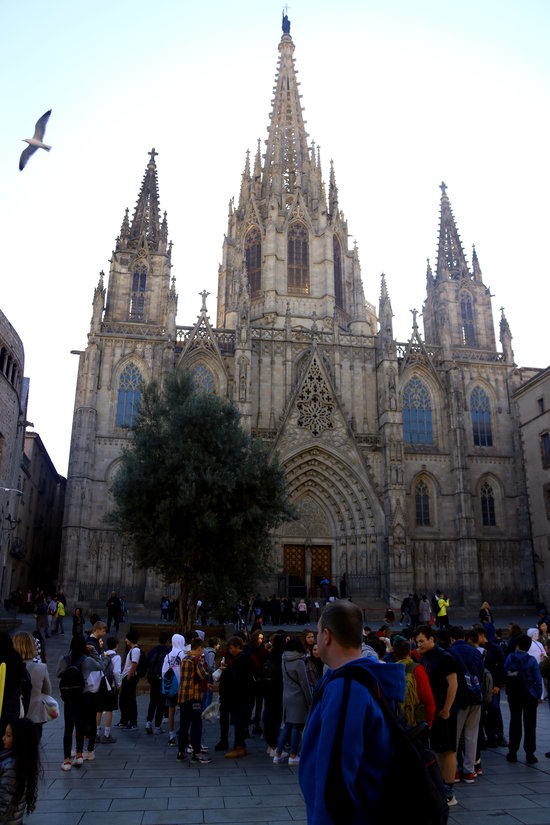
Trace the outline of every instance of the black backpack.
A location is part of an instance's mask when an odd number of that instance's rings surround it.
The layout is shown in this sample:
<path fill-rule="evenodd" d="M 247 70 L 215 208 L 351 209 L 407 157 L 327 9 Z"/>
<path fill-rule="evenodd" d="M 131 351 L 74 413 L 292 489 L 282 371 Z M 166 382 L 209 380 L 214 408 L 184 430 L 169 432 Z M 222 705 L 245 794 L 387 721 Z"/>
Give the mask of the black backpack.
<path fill-rule="evenodd" d="M 351 823 L 354 812 L 354 804 L 342 776 L 342 759 L 343 735 L 352 679 L 358 681 L 369 691 L 381 710 L 389 729 L 393 752 L 391 757 L 387 774 L 382 784 L 381 795 L 374 808 L 361 786 L 356 789 L 366 808 L 371 810 L 369 821 L 374 825 L 409 821 L 412 808 L 418 811 L 424 825 L 446 825 L 449 813 L 445 789 L 436 757 L 427 744 L 428 727 L 424 722 L 412 728 L 399 719 L 381 692 L 379 684 L 369 671 L 358 665 L 350 665 L 335 672 L 333 678 L 344 678 L 344 691 L 337 728 L 337 734 L 333 744 L 324 795 L 327 808 L 333 821 L 339 825 Z M 314 703 L 320 701 L 326 684 L 315 694 Z"/>
<path fill-rule="evenodd" d="M 136 648 L 140 650 L 140 657 L 136 669 L 136 674 L 138 678 L 146 676 L 149 668 L 149 662 L 148 658 L 144 652 L 140 648 Z"/>
<path fill-rule="evenodd" d="M 59 687 L 62 700 L 64 701 L 76 698 L 82 694 L 84 689 L 84 679 L 81 669 L 79 665 L 83 657 L 75 664 L 70 664 L 70 658 L 65 656 L 65 660 L 69 662 L 67 667 L 60 676 L 59 681 Z"/>
<path fill-rule="evenodd" d="M 148 664 L 147 678 L 150 684 L 152 684 L 162 679 L 162 668 L 164 660 L 168 652 L 167 647 L 159 646 L 153 656 L 147 656 Z"/>

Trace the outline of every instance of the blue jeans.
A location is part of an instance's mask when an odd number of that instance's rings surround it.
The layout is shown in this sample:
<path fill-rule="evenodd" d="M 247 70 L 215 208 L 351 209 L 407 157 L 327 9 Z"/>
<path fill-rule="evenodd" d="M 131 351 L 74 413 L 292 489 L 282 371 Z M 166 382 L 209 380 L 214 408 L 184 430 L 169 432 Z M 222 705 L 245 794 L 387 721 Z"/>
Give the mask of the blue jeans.
<path fill-rule="evenodd" d="M 285 746 L 290 736 L 290 746 L 291 754 L 295 755 L 299 752 L 301 740 L 301 736 L 303 727 L 303 723 L 297 723 L 285 722 L 278 739 L 276 750 L 279 755 L 283 752 Z"/>

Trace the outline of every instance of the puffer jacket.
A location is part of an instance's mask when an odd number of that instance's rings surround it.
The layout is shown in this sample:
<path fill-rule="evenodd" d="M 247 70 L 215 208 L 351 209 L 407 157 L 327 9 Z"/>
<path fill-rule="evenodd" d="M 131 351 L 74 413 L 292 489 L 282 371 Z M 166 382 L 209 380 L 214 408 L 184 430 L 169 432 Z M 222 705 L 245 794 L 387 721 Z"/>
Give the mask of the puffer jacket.
<path fill-rule="evenodd" d="M 23 818 L 25 807 L 25 798 L 24 794 L 17 804 L 13 804 L 15 789 L 16 776 L 15 769 L 15 760 L 9 750 L 5 750 L 0 753 L 0 822 L 4 825 L 16 825 L 23 822 Z"/>

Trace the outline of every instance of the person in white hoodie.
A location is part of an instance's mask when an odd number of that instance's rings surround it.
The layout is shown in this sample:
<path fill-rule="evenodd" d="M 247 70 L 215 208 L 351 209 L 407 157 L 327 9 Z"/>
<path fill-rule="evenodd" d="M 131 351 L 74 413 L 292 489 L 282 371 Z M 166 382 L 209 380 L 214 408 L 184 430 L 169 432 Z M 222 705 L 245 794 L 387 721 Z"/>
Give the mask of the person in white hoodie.
<path fill-rule="evenodd" d="M 165 658 L 162 667 L 162 678 L 171 668 L 179 688 L 180 673 L 181 663 L 189 650 L 191 645 L 186 645 L 185 638 L 180 634 L 177 633 L 172 636 L 172 648 Z M 178 691 L 176 690 L 174 695 L 166 697 L 168 710 L 169 746 L 176 747 L 176 737 L 174 727 L 175 710 L 178 703 Z"/>
<path fill-rule="evenodd" d="M 106 669 L 105 676 L 109 683 L 110 690 L 102 696 L 102 702 L 103 706 L 98 711 L 96 722 L 97 722 L 97 738 L 96 742 L 103 744 L 113 744 L 117 740 L 111 735 L 112 715 L 113 710 L 118 710 L 118 693 L 120 689 L 121 681 L 121 656 L 117 653 L 118 643 L 117 637 L 108 637 L 106 641 L 106 648 L 105 655 L 110 663 Z M 103 712 L 105 713 L 105 724 L 103 736 L 101 736 L 101 720 Z"/>

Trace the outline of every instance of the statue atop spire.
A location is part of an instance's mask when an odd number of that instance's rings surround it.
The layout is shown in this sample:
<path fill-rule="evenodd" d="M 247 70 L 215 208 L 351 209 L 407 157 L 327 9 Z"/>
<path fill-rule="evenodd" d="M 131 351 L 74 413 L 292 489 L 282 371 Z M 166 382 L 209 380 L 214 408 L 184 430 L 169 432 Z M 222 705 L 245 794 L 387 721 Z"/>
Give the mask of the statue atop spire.
<path fill-rule="evenodd" d="M 290 21 L 288 17 L 287 10 L 288 12 L 288 6 L 285 6 L 282 17 L 282 30 L 284 35 L 290 35 Z"/>

